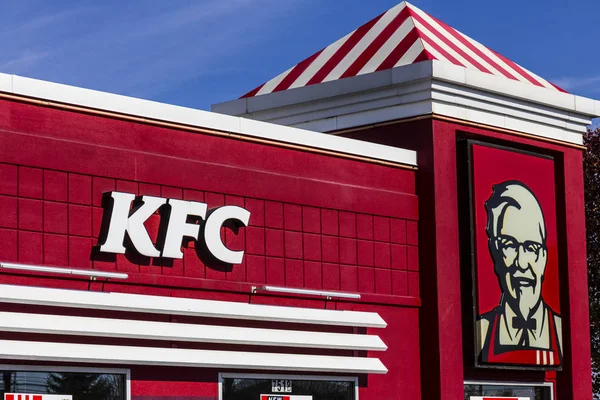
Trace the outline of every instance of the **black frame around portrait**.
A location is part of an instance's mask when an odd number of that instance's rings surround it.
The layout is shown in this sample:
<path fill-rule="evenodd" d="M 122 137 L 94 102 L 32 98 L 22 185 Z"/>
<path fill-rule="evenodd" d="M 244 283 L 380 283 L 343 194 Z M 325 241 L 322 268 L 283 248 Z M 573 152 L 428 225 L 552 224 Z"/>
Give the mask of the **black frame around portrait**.
<path fill-rule="evenodd" d="M 457 168 L 458 178 L 459 230 L 461 269 L 461 283 L 463 326 L 463 342 L 465 365 L 471 365 L 478 369 L 537 371 L 561 371 L 564 361 L 564 353 L 561 358 L 561 364 L 557 366 L 512 364 L 498 364 L 482 363 L 478 357 L 477 306 L 477 276 L 476 253 L 474 187 L 472 146 L 477 145 L 552 160 L 555 168 L 555 183 L 558 166 L 556 157 L 552 155 L 482 140 L 459 136 L 457 144 Z M 558 200 L 559 186 L 557 181 L 555 189 L 557 215 L 561 203 Z M 561 228 L 561 221 L 556 215 L 557 229 Z M 468 204 L 468 207 L 460 207 L 460 204 Z M 559 247 L 559 263 L 561 259 L 561 251 Z M 558 235 L 559 241 L 561 236 L 559 230 Z M 564 333 L 564 324 L 562 332 Z"/>

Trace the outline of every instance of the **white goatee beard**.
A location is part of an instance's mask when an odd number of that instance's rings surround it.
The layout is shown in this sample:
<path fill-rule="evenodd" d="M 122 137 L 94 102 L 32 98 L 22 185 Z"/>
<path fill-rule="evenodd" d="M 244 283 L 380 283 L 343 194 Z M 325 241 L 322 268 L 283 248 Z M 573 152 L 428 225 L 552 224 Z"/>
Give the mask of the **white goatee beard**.
<path fill-rule="evenodd" d="M 526 321 L 532 315 L 540 301 L 540 296 L 537 287 L 521 287 L 517 290 L 518 292 L 518 298 L 519 310 L 522 316 Z"/>

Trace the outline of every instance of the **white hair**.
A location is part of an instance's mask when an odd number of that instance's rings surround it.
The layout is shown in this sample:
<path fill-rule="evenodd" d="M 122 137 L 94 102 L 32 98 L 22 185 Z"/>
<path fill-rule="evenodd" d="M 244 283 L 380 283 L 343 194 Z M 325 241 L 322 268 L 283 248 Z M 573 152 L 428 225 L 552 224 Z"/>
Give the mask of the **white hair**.
<path fill-rule="evenodd" d="M 499 236 L 502 226 L 502 220 L 507 208 L 510 206 L 520 209 L 526 210 L 530 221 L 538 224 L 540 235 L 544 245 L 546 240 L 546 228 L 543 213 L 540 204 L 531 189 L 521 182 L 512 180 L 514 181 L 506 181 L 493 186 L 493 192 L 489 199 L 485 202 L 485 206 L 487 213 L 487 221 L 486 232 L 489 238 L 491 239 Z"/>

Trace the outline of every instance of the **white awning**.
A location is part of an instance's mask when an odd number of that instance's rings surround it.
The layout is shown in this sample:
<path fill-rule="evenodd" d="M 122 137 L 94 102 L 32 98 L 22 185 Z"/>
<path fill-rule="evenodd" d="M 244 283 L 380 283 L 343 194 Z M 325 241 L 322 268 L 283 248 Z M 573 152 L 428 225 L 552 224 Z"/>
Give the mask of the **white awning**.
<path fill-rule="evenodd" d="M 36 305 L 119 311 L 204 317 L 308 324 L 384 328 L 387 324 L 377 313 L 346 311 L 260 305 L 243 303 L 168 297 L 106 292 L 95 292 L 9 285 L 0 285 L 0 302 Z"/>
<path fill-rule="evenodd" d="M 388 348 L 378 336 L 275 329 L 266 329 L 224 326 L 129 320 L 110 318 L 98 318 L 21 313 L 0 312 L 0 331 L 45 334 L 154 340 L 212 343 L 285 347 L 382 351 Z"/>
<path fill-rule="evenodd" d="M 95 344 L 0 340 L 0 359 L 127 365 L 151 365 L 262 370 L 278 370 L 308 372 L 365 373 L 383 374 L 388 371 L 378 358 L 295 354 L 299 348 L 308 349 L 366 351 L 384 351 L 388 348 L 377 335 L 325 332 L 327 327 L 341 326 L 379 328 L 387 326 L 377 313 L 261 305 L 231 302 L 118 293 L 95 292 L 9 285 L 0 285 L 0 302 L 19 304 L 95 310 L 120 311 L 144 314 L 142 319 L 87 317 L 36 313 L 0 312 L 0 331 L 22 333 L 59 335 L 65 337 L 119 338 L 133 340 L 153 340 L 152 346 L 130 346 Z M 285 323 L 274 329 L 239 326 L 216 325 L 154 321 L 148 320 L 147 314 L 186 316 Z M 240 351 L 206 350 L 183 348 L 187 343 L 205 343 L 244 346 Z M 286 329 L 288 323 L 312 325 L 308 330 Z M 285 353 L 265 353 L 264 347 L 289 348 Z M 180 342 L 180 348 L 160 347 L 159 341 Z"/>
<path fill-rule="evenodd" d="M 183 349 L 104 345 L 0 340 L 0 357 L 4 359 L 63 362 L 139 365 L 240 369 L 324 372 L 386 374 L 387 370 L 378 358 L 370 358 L 285 354 Z"/>

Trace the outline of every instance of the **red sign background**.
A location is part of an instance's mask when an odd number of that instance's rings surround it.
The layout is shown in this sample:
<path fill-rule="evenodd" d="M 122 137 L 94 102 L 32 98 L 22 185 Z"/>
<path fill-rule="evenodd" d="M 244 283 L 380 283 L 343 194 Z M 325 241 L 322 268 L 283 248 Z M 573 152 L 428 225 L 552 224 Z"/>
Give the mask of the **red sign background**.
<path fill-rule="evenodd" d="M 547 232 L 547 242 L 548 256 L 544 279 L 542 286 L 542 296 L 545 302 L 555 311 L 560 313 L 558 267 L 558 257 L 554 160 L 481 145 L 472 144 L 472 185 L 473 195 L 476 268 L 477 296 L 476 302 L 478 315 L 488 312 L 498 306 L 501 294 L 498 279 L 494 272 L 494 266 L 488 248 L 488 238 L 486 232 L 487 215 L 484 204 L 491 197 L 493 185 L 509 180 L 517 180 L 522 182 L 532 190 L 541 205 L 544 216 Z"/>

